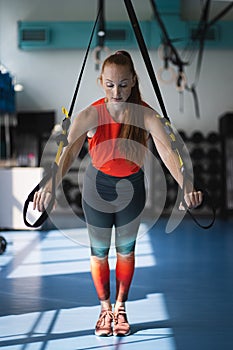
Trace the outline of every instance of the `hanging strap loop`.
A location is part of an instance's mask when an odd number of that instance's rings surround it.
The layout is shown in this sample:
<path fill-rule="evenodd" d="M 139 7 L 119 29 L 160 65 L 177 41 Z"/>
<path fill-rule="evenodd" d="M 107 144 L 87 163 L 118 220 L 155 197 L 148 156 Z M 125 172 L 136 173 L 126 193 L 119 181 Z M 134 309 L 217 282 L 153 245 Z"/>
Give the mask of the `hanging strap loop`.
<path fill-rule="evenodd" d="M 125 4 L 131 23 L 133 29 L 143 58 L 155 92 L 163 114 L 165 118 L 169 121 L 168 113 L 167 112 L 163 99 L 154 71 L 145 42 L 138 22 L 137 17 L 132 4 L 131 0 L 124 0 Z M 194 221 L 199 226 L 203 228 L 210 228 L 213 224 L 215 220 L 215 211 L 213 208 L 213 219 L 210 225 L 206 227 L 200 224 L 187 207 L 188 214 L 189 213 Z M 184 189 L 186 172 L 185 171 L 183 161 L 180 154 L 179 148 L 175 147 L 178 155 L 181 167 L 181 170 L 183 170 L 183 175 L 184 181 L 182 193 L 183 192 Z M 181 197 L 184 198 L 184 192 Z M 162 122 L 165 119 L 161 118 Z"/>
<path fill-rule="evenodd" d="M 185 194 L 185 190 L 187 181 L 189 181 L 190 177 L 187 173 L 183 167 L 182 171 L 183 175 L 183 184 L 181 194 L 181 198 L 180 202 L 182 206 L 186 209 L 188 213 L 193 220 L 200 228 L 204 229 L 208 229 L 212 227 L 215 221 L 216 217 L 216 210 L 209 195 L 207 191 L 202 189 L 198 184 L 195 184 L 197 189 L 202 192 L 203 197 L 203 201 L 202 202 L 199 206 L 194 209 L 189 209 L 184 199 Z M 212 217 L 209 223 L 210 224 L 202 224 L 202 223 L 198 221 L 193 213 L 194 210 L 204 208 L 202 207 L 209 206 L 212 210 Z"/>
<path fill-rule="evenodd" d="M 95 31 L 100 14 L 102 10 L 100 7 L 97 15 L 90 37 L 88 46 L 85 55 L 76 86 L 71 103 L 70 107 L 69 112 L 64 108 L 62 110 L 65 115 L 65 117 L 62 123 L 62 133 L 58 137 L 58 148 L 54 162 L 50 170 L 43 178 L 40 182 L 31 192 L 25 202 L 23 210 L 23 217 L 25 225 L 32 228 L 36 228 L 42 225 L 48 217 L 54 206 L 56 193 L 56 178 L 58 169 L 58 165 L 63 148 L 68 145 L 68 138 L 67 140 L 69 125 L 70 127 L 70 119 L 72 115 L 80 85 L 86 63 Z M 33 202 L 34 194 L 39 191 L 50 179 L 52 182 L 52 188 L 51 199 L 46 209 L 42 213 L 40 217 L 32 224 L 28 221 L 27 216 L 28 207 L 30 202 Z"/>
<path fill-rule="evenodd" d="M 32 190 L 25 202 L 23 210 L 23 217 L 25 225 L 31 228 L 36 228 L 42 225 L 48 217 L 48 216 L 53 208 L 55 203 L 55 198 L 56 198 L 55 194 L 56 188 L 55 189 L 56 180 L 57 168 L 58 168 L 56 163 L 54 162 L 52 167 L 49 172 L 45 175 L 38 185 Z M 38 219 L 33 223 L 30 223 L 27 218 L 27 213 L 30 202 L 33 202 L 33 200 L 35 193 L 39 191 L 52 177 L 52 186 L 51 199 L 47 207 L 42 213 Z"/>

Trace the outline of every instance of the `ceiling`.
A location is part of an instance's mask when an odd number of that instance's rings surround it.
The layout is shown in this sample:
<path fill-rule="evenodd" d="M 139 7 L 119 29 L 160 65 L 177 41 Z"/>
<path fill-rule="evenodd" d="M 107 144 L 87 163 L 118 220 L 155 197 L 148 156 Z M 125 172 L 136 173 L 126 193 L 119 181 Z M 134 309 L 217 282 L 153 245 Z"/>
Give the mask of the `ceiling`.
<path fill-rule="evenodd" d="M 180 14 L 182 19 L 185 20 L 189 20 L 194 21 L 199 20 L 199 19 L 201 15 L 203 4 L 205 4 L 205 1 L 203 0 L 189 1 L 191 0 L 180 0 L 180 9 L 181 13 Z M 229 1 L 221 0 L 213 0 L 211 1 L 210 10 L 210 18 L 214 17 L 230 4 L 233 2 L 233 0 Z M 230 11 L 223 17 L 222 16 L 222 20 L 228 20 L 232 21 L 233 19 L 233 6 Z"/>
<path fill-rule="evenodd" d="M 50 13 L 50 17 L 56 15 L 56 10 L 57 12 L 62 5 L 63 10 L 64 20 L 76 18 L 81 19 L 84 21 L 88 21 L 93 20 L 97 12 L 99 0 L 67 0 L 64 7 L 64 0 L 47 0 L 47 5 L 51 5 L 54 13 Z M 178 13 L 183 20 L 193 21 L 199 20 L 203 6 L 207 0 L 154 0 L 160 13 Z M 104 5 L 105 15 L 106 21 L 123 21 L 128 20 L 127 12 L 123 0 L 105 0 Z M 134 8 L 139 20 L 142 21 L 150 20 L 154 18 L 151 4 L 151 0 L 132 0 L 132 4 Z M 211 0 L 210 13 L 210 18 L 214 17 L 227 6 L 233 2 L 233 0 L 229 1 L 221 0 Z M 233 20 L 233 8 L 221 19 L 226 20 Z M 38 12 L 40 12 L 40 8 L 38 8 Z"/>
<path fill-rule="evenodd" d="M 184 20 L 190 21 L 195 20 L 193 21 L 199 20 L 202 10 L 204 3 L 205 5 L 206 0 L 155 0 L 158 9 L 161 14 L 165 12 L 168 13 L 180 12 L 180 17 Z M 116 20 L 127 20 L 128 17 L 126 11 L 123 0 L 105 0 L 104 4 L 105 10 L 105 16 L 107 21 Z M 139 19 L 143 21 L 144 20 L 151 20 L 153 17 L 153 12 L 150 0 L 132 0 L 132 3 Z M 210 18 L 214 17 L 230 4 L 233 2 L 233 0 L 229 1 L 223 0 L 211 0 L 210 11 Z M 98 4 L 98 0 L 92 1 L 94 0 L 77 0 L 80 2 L 82 9 L 82 15 L 85 17 L 90 17 L 90 9 L 97 11 Z M 233 8 L 221 19 L 224 20 L 233 20 Z M 93 1 L 95 5 L 93 7 Z"/>

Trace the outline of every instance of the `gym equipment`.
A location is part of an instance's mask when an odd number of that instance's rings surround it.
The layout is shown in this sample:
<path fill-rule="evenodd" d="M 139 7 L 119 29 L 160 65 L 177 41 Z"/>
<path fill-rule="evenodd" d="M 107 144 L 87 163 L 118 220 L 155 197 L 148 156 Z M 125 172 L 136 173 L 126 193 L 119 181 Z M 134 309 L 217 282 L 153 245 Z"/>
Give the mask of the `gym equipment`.
<path fill-rule="evenodd" d="M 191 136 L 190 141 L 191 141 L 196 144 L 198 144 L 204 141 L 204 135 L 199 131 L 195 131 Z"/>
<path fill-rule="evenodd" d="M 63 132 L 60 136 L 59 147 L 57 154 L 51 173 L 46 176 L 35 188 L 29 195 L 25 203 L 24 212 L 24 221 L 27 226 L 32 227 L 38 227 L 46 220 L 53 207 L 55 199 L 55 191 L 56 175 L 58 167 L 58 164 L 63 146 L 67 144 L 67 136 L 70 120 L 77 95 L 82 75 L 86 62 L 92 39 L 99 16 L 102 10 L 100 6 L 92 32 L 79 78 L 69 112 L 69 114 L 64 108 L 63 111 L 66 116 L 65 120 L 63 122 Z M 184 203 L 184 191 L 189 174 L 188 173 L 184 166 L 180 150 L 182 145 L 176 137 L 171 126 L 167 111 L 161 93 L 154 71 L 144 39 L 132 4 L 131 0 L 124 0 L 127 12 L 139 46 L 145 64 L 161 109 L 163 114 L 163 117 L 156 115 L 161 121 L 167 133 L 171 140 L 172 148 L 177 153 L 180 163 L 180 169 L 183 174 L 184 183 L 183 181 L 181 200 L 190 215 L 193 219 L 200 227 L 205 228 L 211 227 L 215 220 L 215 212 L 213 207 L 213 219 L 210 225 L 204 226 L 198 223 L 191 212 Z M 33 200 L 34 194 L 52 177 L 52 198 L 47 208 L 40 217 L 34 224 L 30 224 L 26 219 L 26 215 L 29 202 Z M 204 195 L 204 199 L 207 199 L 208 194 L 203 191 Z"/>
<path fill-rule="evenodd" d="M 219 134 L 215 132 L 211 132 L 207 135 L 206 140 L 209 144 L 217 144 L 220 140 Z"/>
<path fill-rule="evenodd" d="M 191 154 L 190 154 L 192 159 L 196 161 L 202 161 L 205 157 L 206 155 L 204 150 L 202 149 L 204 148 L 196 147 L 198 148 L 194 148 L 191 152 Z"/>
<path fill-rule="evenodd" d="M 25 225 L 29 227 L 34 228 L 41 226 L 47 218 L 54 206 L 56 193 L 56 178 L 58 167 L 59 160 L 63 149 L 68 143 L 67 136 L 70 125 L 70 121 L 75 104 L 78 92 L 80 87 L 81 81 L 86 63 L 91 44 L 101 11 L 100 7 L 92 30 L 89 42 L 83 62 L 79 76 L 77 82 L 75 90 L 71 103 L 70 107 L 69 112 L 64 108 L 62 110 L 65 116 L 65 117 L 62 123 L 62 133 L 57 137 L 58 147 L 57 153 L 53 164 L 50 170 L 44 177 L 40 182 L 31 192 L 25 202 L 23 210 L 23 216 Z M 27 219 L 27 214 L 29 203 L 33 201 L 34 196 L 36 192 L 40 190 L 51 178 L 52 180 L 52 188 L 51 199 L 47 207 L 40 216 L 34 223 L 30 223 Z"/>
<path fill-rule="evenodd" d="M 5 251 L 7 246 L 7 242 L 5 238 L 2 236 L 0 236 L 0 255 L 2 255 Z"/>
<path fill-rule="evenodd" d="M 210 148 L 207 153 L 207 157 L 212 161 L 217 160 L 215 159 L 220 159 L 220 155 L 221 157 L 219 149 L 215 148 Z"/>
<path fill-rule="evenodd" d="M 221 158 L 222 163 L 221 170 L 222 168 L 221 175 L 223 180 L 222 185 L 222 198 L 221 213 L 224 218 L 232 216 L 233 212 L 233 136 L 232 138 L 233 132 L 233 113 L 229 112 L 220 117 L 219 122 L 219 126 L 221 139 L 222 155 L 222 160 Z"/>

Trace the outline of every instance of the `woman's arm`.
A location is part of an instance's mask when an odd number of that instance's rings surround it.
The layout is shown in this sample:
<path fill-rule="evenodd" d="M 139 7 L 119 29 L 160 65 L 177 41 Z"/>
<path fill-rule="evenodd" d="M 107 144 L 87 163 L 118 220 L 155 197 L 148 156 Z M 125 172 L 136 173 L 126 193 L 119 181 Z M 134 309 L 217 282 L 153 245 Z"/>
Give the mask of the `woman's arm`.
<path fill-rule="evenodd" d="M 97 127 L 98 123 L 98 116 L 97 112 L 95 108 L 91 106 L 86 109 L 79 114 L 74 120 L 71 126 L 70 130 L 68 134 L 68 145 L 64 149 L 61 157 L 59 161 L 59 165 L 57 177 L 57 185 L 59 185 L 61 181 L 64 176 L 68 171 L 72 165 L 74 161 L 78 156 L 86 139 L 87 133 L 90 130 Z"/>
<path fill-rule="evenodd" d="M 94 107 L 90 106 L 79 114 L 74 120 L 71 125 L 70 130 L 68 134 L 68 145 L 64 148 L 61 156 L 58 163 L 58 168 L 56 180 L 56 187 L 58 187 L 66 173 L 68 172 L 74 161 L 78 156 L 86 139 L 87 132 L 93 128 L 97 127 L 98 123 L 98 115 L 96 110 Z M 49 202 L 51 197 L 52 186 L 52 182 L 50 179 L 46 184 L 41 190 L 35 193 L 33 201 L 33 208 L 36 209 L 36 207 L 39 211 L 43 211 L 46 206 Z"/>
<path fill-rule="evenodd" d="M 149 112 L 145 117 L 145 126 L 148 131 L 152 137 L 157 150 L 163 162 L 168 169 L 171 174 L 182 189 L 183 185 L 183 175 L 181 169 L 182 164 L 181 164 L 178 152 L 172 149 L 172 141 L 169 136 L 166 132 L 163 124 L 158 114 L 156 117 L 156 112 Z M 195 190 L 192 183 L 190 182 L 185 185 L 184 191 L 184 198 L 188 207 L 191 208 L 199 206 L 203 200 L 202 196 L 202 192 Z"/>

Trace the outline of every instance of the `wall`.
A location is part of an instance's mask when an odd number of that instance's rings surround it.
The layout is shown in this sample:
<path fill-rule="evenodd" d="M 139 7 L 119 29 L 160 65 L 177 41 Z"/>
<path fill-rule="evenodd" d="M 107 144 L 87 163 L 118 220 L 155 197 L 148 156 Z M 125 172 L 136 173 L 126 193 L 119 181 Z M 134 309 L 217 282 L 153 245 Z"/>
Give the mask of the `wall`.
<path fill-rule="evenodd" d="M 65 2 L 61 0 L 0 0 L 0 60 L 16 77 L 24 86 L 24 91 L 17 94 L 17 110 L 41 110 L 56 109 L 58 122 L 62 119 L 61 110 L 62 106 L 69 107 L 85 52 L 81 50 L 33 51 L 27 52 L 19 50 L 17 46 L 17 21 L 22 20 L 28 21 L 33 20 L 90 20 L 95 18 L 97 2 L 93 0 L 85 0 L 87 6 L 83 9 L 84 0 L 70 0 Z M 160 82 L 160 86 L 168 112 L 176 127 L 190 132 L 195 129 L 206 131 L 218 129 L 218 117 L 228 111 L 233 111 L 232 89 L 233 85 L 233 71 L 232 67 L 233 57 L 233 50 L 218 50 L 208 49 L 204 54 L 200 80 L 198 86 L 198 94 L 201 112 L 201 119 L 196 118 L 192 95 L 188 92 L 184 92 L 184 112 L 180 112 L 180 97 L 174 85 L 165 85 Z M 102 91 L 96 81 L 99 72 L 95 70 L 93 58 L 91 54 L 88 59 L 76 105 L 76 112 L 86 106 L 95 99 L 102 96 Z M 140 79 L 142 93 L 144 98 L 156 108 L 157 102 L 139 50 L 131 50 Z M 163 64 L 158 57 L 157 49 L 149 52 L 156 71 Z M 195 73 L 195 60 L 186 70 L 188 81 L 192 83 Z M 106 16 L 109 20 L 119 20 L 115 10 L 108 9 Z M 140 19 L 145 19 L 147 13 L 143 13 Z"/>

